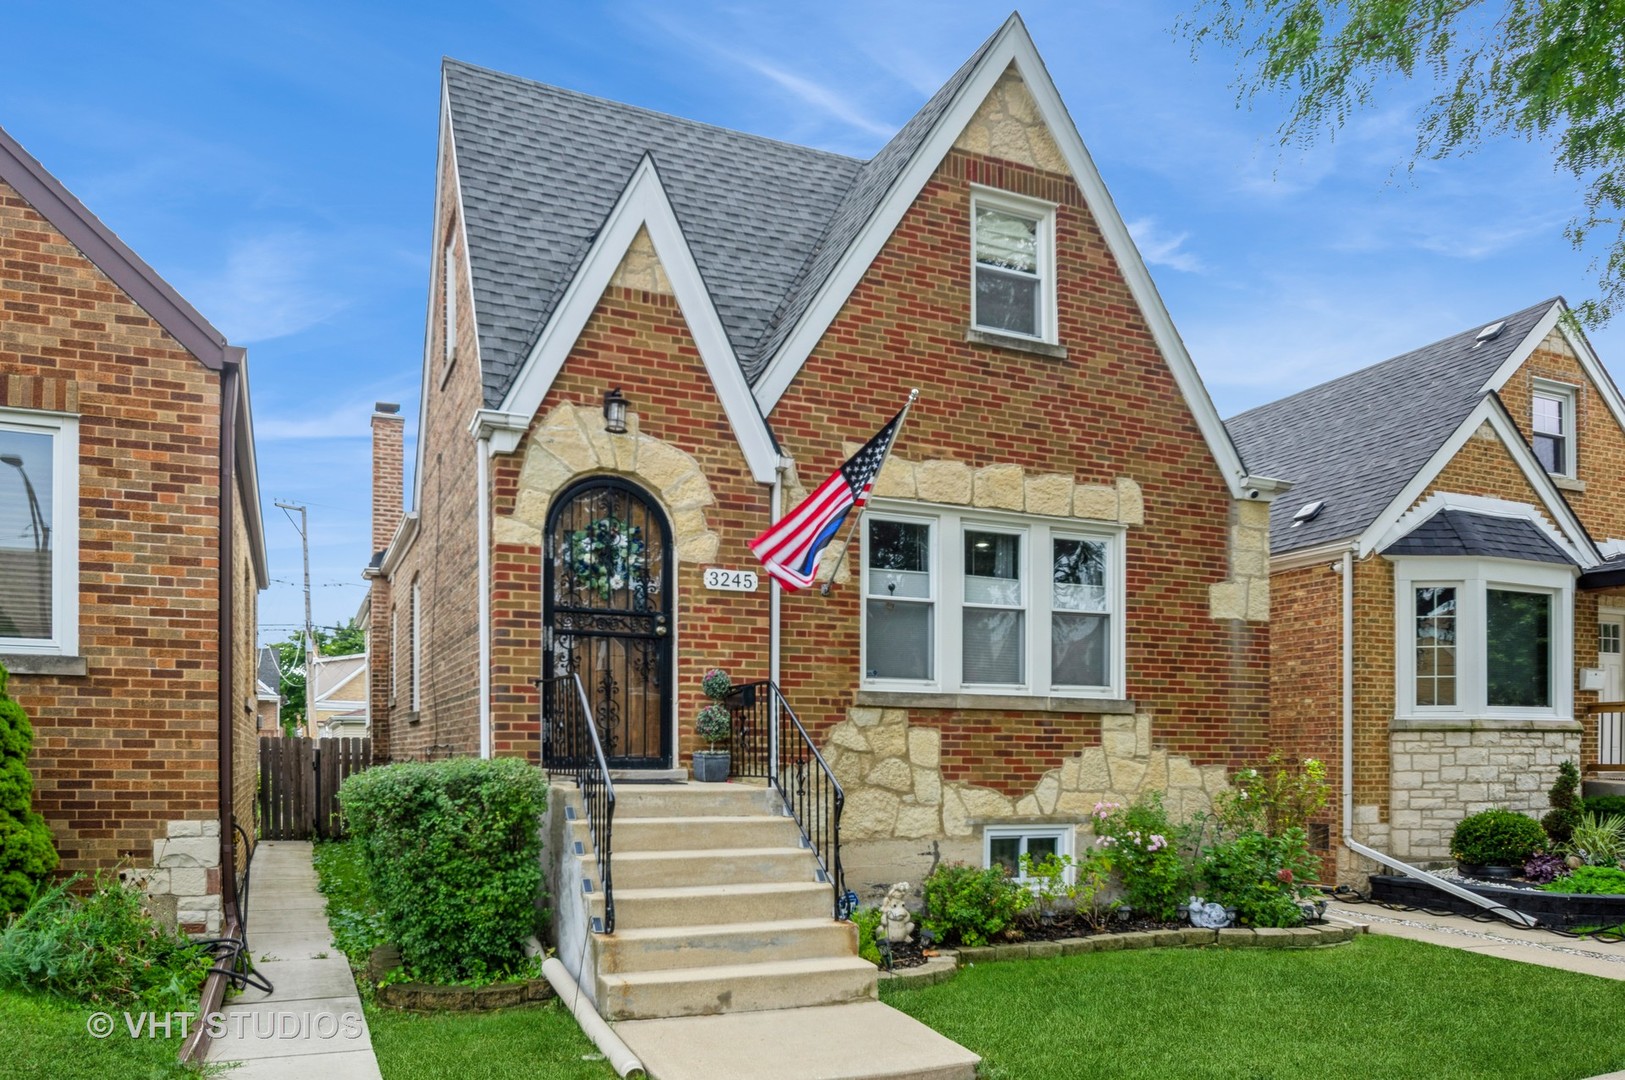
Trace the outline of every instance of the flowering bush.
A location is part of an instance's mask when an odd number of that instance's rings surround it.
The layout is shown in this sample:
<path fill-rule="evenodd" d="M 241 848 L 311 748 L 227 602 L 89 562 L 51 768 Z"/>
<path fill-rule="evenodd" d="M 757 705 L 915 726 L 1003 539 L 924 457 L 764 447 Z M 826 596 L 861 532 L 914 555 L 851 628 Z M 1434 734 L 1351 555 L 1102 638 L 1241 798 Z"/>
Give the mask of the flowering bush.
<path fill-rule="evenodd" d="M 1290 760 L 1277 751 L 1271 754 L 1262 767 L 1243 768 L 1232 778 L 1232 787 L 1216 799 L 1216 813 L 1222 827 L 1231 834 L 1258 831 L 1273 837 L 1295 828 L 1306 829 L 1309 820 L 1325 806 L 1330 792 L 1324 764 L 1316 759 Z"/>
<path fill-rule="evenodd" d="M 695 727 L 696 734 L 705 741 L 710 749 L 714 750 L 717 743 L 725 741 L 729 738 L 731 729 L 731 717 L 727 708 L 719 704 L 711 704 L 701 709 L 697 717 Z"/>
<path fill-rule="evenodd" d="M 725 669 L 717 668 L 709 668 L 702 678 L 702 690 L 709 699 L 715 702 L 720 702 L 725 699 L 732 689 L 731 677 Z"/>
<path fill-rule="evenodd" d="M 1270 927 L 1298 926 L 1303 920 L 1298 901 L 1313 896 L 1317 890 L 1307 884 L 1318 876 L 1320 862 L 1308 852 L 1306 833 L 1296 826 L 1272 837 L 1254 829 L 1211 844 L 1202 859 L 1201 874 L 1205 887 L 1204 898 L 1236 910 L 1238 920 L 1247 925 Z"/>
<path fill-rule="evenodd" d="M 1180 903 L 1188 894 L 1191 874 L 1180 849 L 1180 834 L 1169 820 L 1160 792 L 1152 792 L 1130 806 L 1107 802 L 1097 803 L 1092 814 L 1094 831 L 1099 838 L 1104 858 L 1121 879 L 1127 901 L 1137 914 L 1160 921 L 1175 921 Z"/>

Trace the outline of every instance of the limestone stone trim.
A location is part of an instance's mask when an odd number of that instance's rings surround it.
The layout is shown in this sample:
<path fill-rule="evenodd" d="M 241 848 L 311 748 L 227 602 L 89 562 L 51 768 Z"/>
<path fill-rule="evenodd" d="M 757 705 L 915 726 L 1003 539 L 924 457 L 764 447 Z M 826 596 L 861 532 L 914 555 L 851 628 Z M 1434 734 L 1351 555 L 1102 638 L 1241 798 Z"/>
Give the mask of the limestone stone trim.
<path fill-rule="evenodd" d="M 1230 576 L 1224 581 L 1210 585 L 1210 617 L 1216 620 L 1237 620 L 1253 622 L 1268 622 L 1270 616 L 1269 545 L 1269 503 L 1244 499 L 1233 501 L 1228 542 Z"/>
<path fill-rule="evenodd" d="M 911 462 L 893 453 L 876 479 L 873 497 L 917 500 L 923 502 L 1018 512 L 1054 518 L 1077 518 L 1126 525 L 1144 525 L 1145 517 L 1144 497 L 1137 480 L 1118 476 L 1112 484 L 1077 484 L 1069 474 L 1031 472 L 1014 463 L 995 463 L 977 469 L 961 461 L 936 459 Z M 786 507 L 793 506 L 808 494 L 796 479 L 787 492 Z M 847 457 L 857 453 L 862 444 L 847 441 L 842 448 Z"/>
<path fill-rule="evenodd" d="M 705 510 L 717 502 L 700 464 L 683 450 L 638 431 L 635 414 L 629 415 L 628 432 L 617 436 L 604 431 L 599 410 L 566 403 L 556 406 L 533 428 L 525 440 L 517 494 L 511 514 L 494 514 L 492 536 L 494 543 L 540 544 L 549 506 L 559 490 L 587 473 L 611 472 L 638 480 L 654 493 L 672 519 L 674 547 L 680 560 L 689 564 L 715 561 L 721 539 L 708 523 Z"/>
<path fill-rule="evenodd" d="M 641 226 L 610 280 L 610 285 L 670 296 L 675 292 L 659 259 L 646 226 Z"/>
<path fill-rule="evenodd" d="M 1580 757 L 1581 733 L 1577 724 L 1572 730 L 1545 728 L 1457 730 L 1396 730 L 1390 733 L 1390 852 L 1400 859 L 1448 859 L 1451 835 L 1457 823 L 1470 814 L 1499 806 L 1539 817 L 1547 808 L 1547 791 L 1556 778 L 1559 762 Z"/>
<path fill-rule="evenodd" d="M 1027 165 L 1046 172 L 1067 175 L 1071 173 L 1064 157 L 1042 117 L 1037 105 L 1013 63 L 1002 75 L 954 144 L 956 149 Z"/>
<path fill-rule="evenodd" d="M 192 935 L 217 936 L 222 932 L 223 911 L 220 878 L 220 822 L 216 820 L 176 820 L 167 822 L 165 837 L 154 841 L 152 867 L 124 870 L 120 879 L 138 888 L 145 894 L 155 917 Z"/>
<path fill-rule="evenodd" d="M 1129 803 L 1152 791 L 1162 791 L 1170 813 L 1178 820 L 1211 808 L 1213 796 L 1228 786 L 1223 765 L 1197 765 L 1152 744 L 1149 714 L 1101 716 L 1101 745 L 1085 747 L 1042 776 L 1029 793 L 1013 797 L 986 787 L 944 780 L 941 770 L 941 734 L 935 727 L 911 725 L 905 709 L 856 706 L 848 709 L 847 719 L 831 730 L 822 752 L 846 794 L 842 841 L 967 839 L 978 835 L 980 825 L 1005 822 L 1075 824 L 1088 819 L 1098 801 Z"/>

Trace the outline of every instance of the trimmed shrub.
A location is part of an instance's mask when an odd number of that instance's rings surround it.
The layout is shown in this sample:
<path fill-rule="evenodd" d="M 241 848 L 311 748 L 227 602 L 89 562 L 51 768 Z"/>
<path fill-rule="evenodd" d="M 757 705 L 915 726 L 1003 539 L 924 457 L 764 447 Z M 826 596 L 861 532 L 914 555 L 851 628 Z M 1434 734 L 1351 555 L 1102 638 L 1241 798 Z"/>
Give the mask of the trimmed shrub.
<path fill-rule="evenodd" d="M 935 869 L 923 882 L 925 909 L 920 925 L 939 942 L 946 945 L 980 946 L 1003 933 L 1032 901 L 1032 897 L 1023 886 L 1008 878 L 1000 866 L 978 869 L 962 863 L 949 863 Z"/>
<path fill-rule="evenodd" d="M 1478 865 L 1522 867 L 1531 856 L 1544 847 L 1547 842 L 1546 831 L 1534 819 L 1510 810 L 1496 808 L 1469 816 L 1457 825 L 1451 841 L 1451 854 L 1459 862 Z"/>
<path fill-rule="evenodd" d="M 1541 822 L 1554 849 L 1568 843 L 1576 826 L 1580 824 L 1582 811 L 1580 793 L 1580 773 L 1573 760 L 1560 763 L 1558 778 L 1550 790 L 1548 798 L 1551 810 L 1542 818 Z"/>
<path fill-rule="evenodd" d="M 49 828 L 42 817 L 31 808 L 33 780 L 27 766 L 33 735 L 31 724 L 22 707 L 7 694 L 8 671 L 0 664 L 0 918 L 24 911 L 40 884 L 58 866 L 58 858 Z"/>
<path fill-rule="evenodd" d="M 1625 894 L 1625 871 L 1614 867 L 1592 866 L 1580 866 L 1571 875 L 1542 886 L 1543 890 L 1566 893 L 1603 895 Z"/>
<path fill-rule="evenodd" d="M 538 930 L 538 905 L 541 897 L 540 820 L 547 798 L 545 775 L 519 759 L 457 759 L 428 763 L 406 763 L 374 768 L 348 777 L 338 793 L 352 835 L 361 843 L 367 870 L 391 940 L 400 947 L 407 972 L 415 978 L 434 983 L 486 982 L 512 972 L 523 960 L 523 943 Z"/>
<path fill-rule="evenodd" d="M 1589 796 L 1582 800 L 1582 810 L 1599 818 L 1615 815 L 1625 815 L 1625 796 L 1612 795 Z"/>
<path fill-rule="evenodd" d="M 212 963 L 206 949 L 157 924 L 143 909 L 141 893 L 111 877 L 97 878 L 88 894 L 77 896 L 70 889 L 82 880 L 76 876 L 45 891 L 0 933 L 0 989 L 31 990 L 106 1008 L 142 1007 L 163 1012 L 197 1008 L 197 993 Z"/>

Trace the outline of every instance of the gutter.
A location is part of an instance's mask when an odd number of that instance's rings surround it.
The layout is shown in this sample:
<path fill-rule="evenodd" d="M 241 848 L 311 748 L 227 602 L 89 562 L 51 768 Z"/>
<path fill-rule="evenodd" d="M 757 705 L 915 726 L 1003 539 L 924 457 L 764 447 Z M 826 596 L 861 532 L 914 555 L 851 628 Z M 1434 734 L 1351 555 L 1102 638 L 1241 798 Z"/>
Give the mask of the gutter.
<path fill-rule="evenodd" d="M 1341 561 L 1331 567 L 1342 576 L 1342 841 L 1346 848 L 1381 865 L 1467 901 L 1518 926 L 1533 928 L 1539 924 L 1533 917 L 1505 906 L 1460 886 L 1428 873 L 1357 841 L 1353 836 L 1354 673 L 1353 652 L 1354 628 L 1354 549 L 1352 545 L 1343 551 Z"/>
<path fill-rule="evenodd" d="M 220 853 L 222 912 L 222 932 L 229 936 L 238 919 L 235 861 L 233 758 L 235 612 L 234 607 L 234 527 L 233 496 L 235 488 L 238 408 L 244 349 L 227 346 L 222 357 L 219 504 L 220 554 L 218 621 L 218 794 L 220 806 Z"/>

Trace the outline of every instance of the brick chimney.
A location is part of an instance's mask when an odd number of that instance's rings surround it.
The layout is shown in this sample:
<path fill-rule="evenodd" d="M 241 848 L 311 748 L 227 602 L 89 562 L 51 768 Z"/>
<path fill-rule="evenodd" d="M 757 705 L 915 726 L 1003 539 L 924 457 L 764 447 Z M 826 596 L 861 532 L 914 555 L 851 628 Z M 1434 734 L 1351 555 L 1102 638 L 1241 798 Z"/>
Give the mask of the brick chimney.
<path fill-rule="evenodd" d="M 397 403 L 377 402 L 371 420 L 373 439 L 372 478 L 372 549 L 374 554 L 383 550 L 395 533 L 403 514 L 403 436 L 404 422 Z"/>
<path fill-rule="evenodd" d="M 391 693 L 394 652 L 391 617 L 392 583 L 381 573 L 376 561 L 393 537 L 403 517 L 403 420 L 398 403 L 378 402 L 371 420 L 373 439 L 372 484 L 372 548 L 367 575 L 370 583 L 369 627 L 368 707 L 374 763 L 388 763 L 391 759 Z"/>

